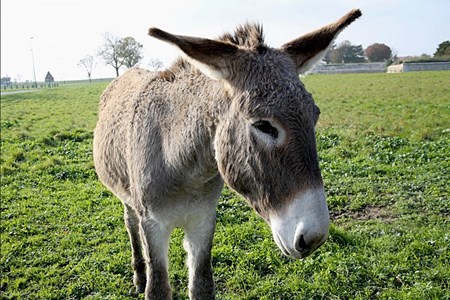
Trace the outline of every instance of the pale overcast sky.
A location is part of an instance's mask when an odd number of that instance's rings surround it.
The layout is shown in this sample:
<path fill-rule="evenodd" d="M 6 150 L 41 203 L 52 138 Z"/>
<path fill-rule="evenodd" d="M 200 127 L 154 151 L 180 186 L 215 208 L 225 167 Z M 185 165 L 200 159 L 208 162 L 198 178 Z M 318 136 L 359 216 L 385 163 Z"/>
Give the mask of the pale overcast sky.
<path fill-rule="evenodd" d="M 263 0 L 259 1 L 241 0 L 145 0 L 104 0 L 1 0 L 1 76 L 9 75 L 13 79 L 32 80 L 32 69 L 31 46 L 33 49 L 37 79 L 42 81 L 47 71 L 51 72 L 57 81 L 86 78 L 86 71 L 76 64 L 87 54 L 95 55 L 102 42 L 102 33 L 109 32 L 123 37 L 131 36 L 144 45 L 144 59 L 141 66 L 147 69 L 150 59 L 159 58 L 167 66 L 178 56 L 178 52 L 171 46 L 147 36 L 148 28 L 154 26 L 176 34 L 190 35 L 213 38 L 246 21 L 258 21 L 264 25 L 266 40 L 269 45 L 276 47 L 298 36 L 334 21 L 353 8 L 360 8 L 364 15 L 343 32 L 337 41 L 349 40 L 354 44 L 361 44 L 364 48 L 376 42 L 384 43 L 396 50 L 399 56 L 433 54 L 440 42 L 450 39 L 450 0 L 444 0 L 301 0 Z M 93 78 L 114 77 L 115 73 L 113 67 L 105 66 L 100 59 L 93 73 Z"/>

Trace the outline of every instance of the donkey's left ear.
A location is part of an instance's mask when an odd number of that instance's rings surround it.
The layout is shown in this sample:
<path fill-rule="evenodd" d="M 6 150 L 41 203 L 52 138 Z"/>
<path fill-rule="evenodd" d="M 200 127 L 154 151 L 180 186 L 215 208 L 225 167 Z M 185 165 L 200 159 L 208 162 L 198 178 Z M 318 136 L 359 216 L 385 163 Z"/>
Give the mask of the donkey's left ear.
<path fill-rule="evenodd" d="M 323 57 L 333 41 L 342 30 L 362 15 L 361 11 L 358 9 L 354 9 L 341 18 L 336 22 L 323 27 L 317 30 L 304 35 L 294 40 L 283 45 L 280 50 L 290 55 L 296 65 L 298 74 L 304 73 Z"/>
<path fill-rule="evenodd" d="M 149 35 L 163 41 L 167 42 L 176 46 L 185 53 L 190 62 L 198 68 L 204 74 L 213 79 L 229 79 L 232 75 L 231 73 L 230 62 L 232 62 L 239 50 L 237 46 L 228 43 L 202 38 L 177 35 L 171 34 L 157 28 L 149 28 Z"/>

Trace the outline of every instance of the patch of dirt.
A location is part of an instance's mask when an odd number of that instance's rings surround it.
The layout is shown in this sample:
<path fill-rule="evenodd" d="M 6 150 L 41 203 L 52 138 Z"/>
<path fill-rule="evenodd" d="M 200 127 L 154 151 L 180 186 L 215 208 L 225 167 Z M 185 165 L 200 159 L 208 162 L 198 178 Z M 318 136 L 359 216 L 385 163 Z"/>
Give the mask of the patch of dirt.
<path fill-rule="evenodd" d="M 332 220 L 340 220 L 344 219 L 359 220 L 365 221 L 366 220 L 382 220 L 388 223 L 393 222 L 398 218 L 390 211 L 388 207 L 382 206 L 367 206 L 362 209 L 358 211 L 348 210 L 335 211 L 331 211 L 330 214 Z"/>

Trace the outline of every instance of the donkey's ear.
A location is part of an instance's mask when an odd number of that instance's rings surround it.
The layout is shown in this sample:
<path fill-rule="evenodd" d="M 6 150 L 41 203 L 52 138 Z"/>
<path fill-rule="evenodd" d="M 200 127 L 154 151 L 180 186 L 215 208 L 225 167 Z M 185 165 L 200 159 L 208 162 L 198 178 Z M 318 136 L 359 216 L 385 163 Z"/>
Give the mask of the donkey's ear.
<path fill-rule="evenodd" d="M 172 44 L 176 46 L 185 53 L 192 63 L 204 74 L 213 79 L 228 79 L 231 75 L 230 63 L 238 51 L 238 47 L 228 43 L 207 39 L 187 36 L 174 35 L 157 28 L 149 28 L 149 35 L 158 39 Z"/>
<path fill-rule="evenodd" d="M 354 9 L 341 18 L 336 22 L 304 35 L 292 41 L 285 44 L 281 47 L 281 51 L 290 54 L 296 65 L 298 74 L 304 73 L 314 65 L 318 61 L 321 59 L 334 40 L 342 30 L 362 15 L 361 11 L 358 9 Z"/>

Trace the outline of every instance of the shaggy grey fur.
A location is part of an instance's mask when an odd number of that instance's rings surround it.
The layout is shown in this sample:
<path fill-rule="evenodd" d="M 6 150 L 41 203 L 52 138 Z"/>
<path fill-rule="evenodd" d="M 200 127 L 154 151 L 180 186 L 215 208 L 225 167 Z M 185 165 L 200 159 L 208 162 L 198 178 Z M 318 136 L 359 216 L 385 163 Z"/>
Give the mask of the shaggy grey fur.
<path fill-rule="evenodd" d="M 224 35 L 216 40 L 173 35 L 155 28 L 150 29 L 150 35 L 175 45 L 187 55 L 188 59 L 180 59 L 168 70 L 156 73 L 137 68 L 131 69 L 110 84 L 101 97 L 98 123 L 94 133 L 94 162 L 99 179 L 124 203 L 126 224 L 132 246 L 134 281 L 138 292 L 145 292 L 146 299 L 171 299 L 171 292 L 168 277 L 167 248 L 171 231 L 176 227 L 183 227 L 186 233 L 184 246 L 188 252 L 189 278 L 189 292 L 191 299 L 214 299 L 214 288 L 211 265 L 211 250 L 215 224 L 215 207 L 224 181 L 247 199 L 251 206 L 270 224 L 270 213 L 281 212 L 301 191 L 323 186 L 318 163 L 314 128 L 319 116 L 319 110 L 297 75 L 319 59 L 339 32 L 361 14 L 359 10 L 354 10 L 338 21 L 286 44 L 277 50 L 265 44 L 261 25 L 247 24 L 237 28 L 235 33 Z M 299 240 L 299 251 L 319 246 L 306 243 L 302 234 Z"/>

